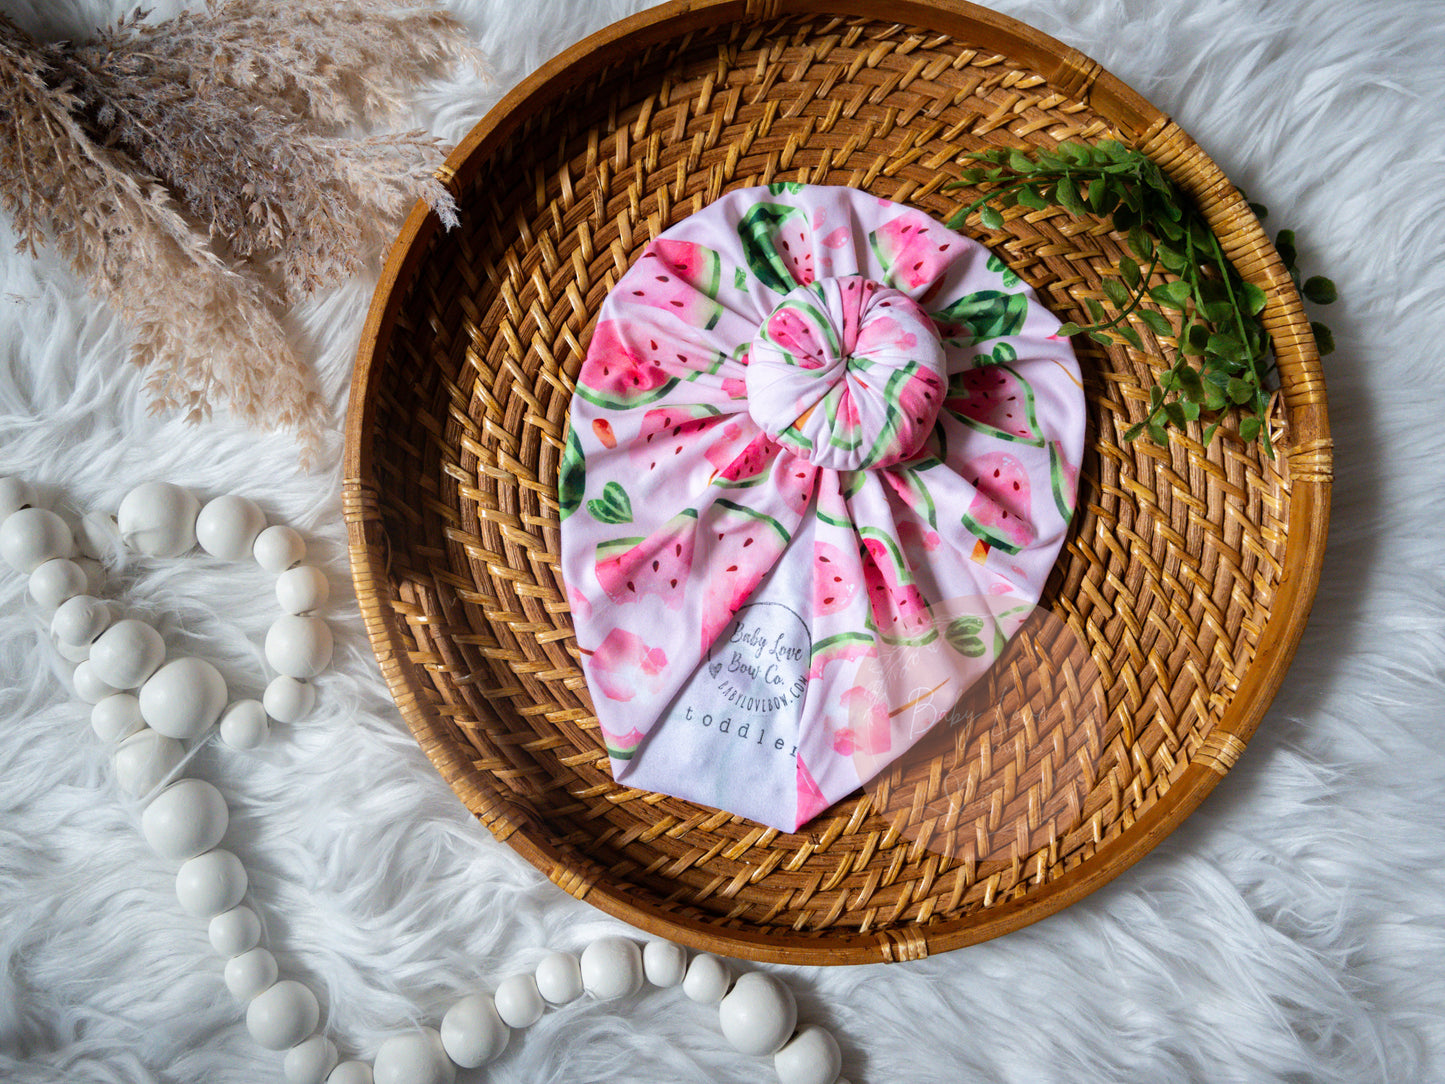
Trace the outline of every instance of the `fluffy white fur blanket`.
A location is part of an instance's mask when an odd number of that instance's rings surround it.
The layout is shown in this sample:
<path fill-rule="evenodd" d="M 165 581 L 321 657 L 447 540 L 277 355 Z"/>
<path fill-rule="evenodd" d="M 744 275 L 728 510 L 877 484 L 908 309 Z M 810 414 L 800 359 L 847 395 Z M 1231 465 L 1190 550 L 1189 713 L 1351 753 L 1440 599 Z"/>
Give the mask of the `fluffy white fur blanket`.
<path fill-rule="evenodd" d="M 1337 279 L 1344 300 L 1329 313 L 1341 349 L 1326 362 L 1338 463 L 1331 545 L 1311 626 L 1278 700 L 1238 766 L 1182 829 L 1115 883 L 1050 920 L 992 943 L 907 965 L 785 970 L 806 1019 L 836 1029 L 854 1082 L 1445 1081 L 1445 761 L 1439 727 L 1445 666 L 1440 325 L 1445 295 L 1445 11 L 1437 0 L 998 0 L 997 6 L 1083 49 L 1178 119 L 1242 186 L 1298 231 L 1302 262 Z M 208 745 L 193 770 L 222 784 L 234 812 L 228 844 L 243 857 L 281 969 L 317 989 L 330 1031 L 347 1051 L 368 1055 L 389 1031 L 413 1019 L 433 1022 L 459 993 L 534 966 L 544 945 L 575 950 L 618 924 L 560 892 L 470 819 L 420 753 L 391 704 L 364 636 L 347 580 L 336 467 L 303 474 L 289 438 L 147 416 L 120 325 L 53 258 L 16 255 L 0 226 L 0 474 L 21 474 L 77 507 L 112 507 L 130 486 L 159 476 L 208 493 L 243 492 L 307 534 L 333 579 L 338 653 L 314 716 L 250 754 Z M 280 1078 L 279 1059 L 250 1041 L 200 924 L 176 908 L 172 866 L 149 853 L 108 776 L 107 755 L 68 693 L 19 576 L 0 574 L 0 1080 L 246 1082 Z M 549 1014 L 487 1072 L 495 1082 L 771 1080 L 764 1064 L 730 1055 L 711 1010 L 657 991 L 621 1005 L 592 1003 Z M 261 639 L 273 610 L 264 576 L 195 558 L 122 569 L 118 582 L 126 604 L 159 620 L 172 645 L 218 659 L 234 689 L 258 693 Z M 634 0 L 452 0 L 492 63 L 493 81 L 437 84 L 421 98 L 422 123 L 457 139 L 512 85 L 558 49 L 643 5 Z M 371 281 L 354 282 L 294 311 L 294 333 L 340 418 Z M 4 0 L 0 7 L 41 33 L 71 37 L 122 12 L 129 0 Z"/>

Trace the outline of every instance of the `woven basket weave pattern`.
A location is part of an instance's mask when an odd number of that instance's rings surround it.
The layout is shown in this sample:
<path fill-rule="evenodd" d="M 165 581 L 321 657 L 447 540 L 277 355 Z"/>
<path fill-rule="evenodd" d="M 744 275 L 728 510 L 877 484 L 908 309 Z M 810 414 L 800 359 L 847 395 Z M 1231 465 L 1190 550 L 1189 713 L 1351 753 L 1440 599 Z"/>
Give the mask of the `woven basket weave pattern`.
<path fill-rule="evenodd" d="M 613 783 L 577 661 L 560 571 L 555 481 L 573 386 L 602 298 L 653 237 L 730 189 L 778 181 L 852 185 L 946 219 L 961 195 L 939 191 L 959 154 L 984 147 L 1114 139 L 1142 146 L 1198 198 L 1243 274 L 1291 299 L 1287 275 L 1231 187 L 1182 132 L 1161 117 L 1145 131 L 1122 130 L 1083 102 L 1101 69 L 1082 54 L 1062 50 L 1049 80 L 1006 56 L 946 35 L 861 19 L 782 15 L 775 5 L 751 5 L 746 20 L 664 41 L 575 82 L 489 154 L 475 154 L 455 171 L 463 228 L 433 237 L 398 284 L 391 329 L 377 344 L 364 389 L 366 469 L 346 481 L 358 590 L 387 677 L 419 739 L 471 809 L 572 893 L 697 945 L 789 960 L 909 959 L 987 935 L 979 918 L 1011 901 L 1019 908 L 1125 834 L 1195 765 L 1222 774 L 1234 763 L 1258 715 L 1221 729 L 1256 658 L 1289 557 L 1292 484 L 1328 485 L 1328 436 L 1292 444 L 1291 413 L 1323 406 L 1323 388 L 1297 301 L 1269 309 L 1285 386 L 1273 418 L 1277 460 L 1223 435 L 1205 449 L 1195 427 L 1165 448 L 1120 436 L 1148 410 L 1149 365 L 1167 352 L 1141 325 L 1146 351 L 1081 349 L 1091 417 L 1077 516 L 1043 601 L 1055 617 L 1030 624 L 960 709 L 864 795 L 842 802 L 796 836 Z M 1015 208 L 1001 231 L 978 233 L 1061 319 L 1080 320 L 1124 250 L 1104 223 Z"/>

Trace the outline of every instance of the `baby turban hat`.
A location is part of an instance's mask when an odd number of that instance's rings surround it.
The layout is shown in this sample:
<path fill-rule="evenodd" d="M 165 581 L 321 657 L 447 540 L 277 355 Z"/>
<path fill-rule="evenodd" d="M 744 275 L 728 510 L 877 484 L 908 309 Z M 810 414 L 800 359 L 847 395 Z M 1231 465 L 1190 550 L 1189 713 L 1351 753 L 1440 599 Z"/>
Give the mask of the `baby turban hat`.
<path fill-rule="evenodd" d="M 684 798 L 792 831 L 873 777 L 949 713 L 1036 605 L 1071 517 L 1086 423 L 1082 387 L 1072 348 L 1034 294 L 987 249 L 916 210 L 850 188 L 778 184 L 731 192 L 658 236 L 609 292 L 576 383 L 558 482 L 562 567 L 584 671 L 615 778 L 631 786 Z"/>

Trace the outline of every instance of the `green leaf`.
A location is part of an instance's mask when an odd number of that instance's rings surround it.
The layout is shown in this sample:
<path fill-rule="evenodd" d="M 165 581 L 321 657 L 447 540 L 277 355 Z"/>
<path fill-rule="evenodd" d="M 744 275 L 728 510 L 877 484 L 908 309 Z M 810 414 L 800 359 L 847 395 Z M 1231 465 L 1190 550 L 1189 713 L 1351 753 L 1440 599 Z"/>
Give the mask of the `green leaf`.
<path fill-rule="evenodd" d="M 1026 187 L 1018 192 L 1018 202 L 1024 206 L 1033 210 L 1046 210 L 1049 204 L 1034 187 Z"/>
<path fill-rule="evenodd" d="M 1126 443 L 1135 440 L 1143 431 L 1145 423 L 1141 422 L 1131 426 L 1123 432 L 1123 439 Z"/>
<path fill-rule="evenodd" d="M 1199 402 L 1193 400 L 1186 399 L 1179 401 L 1178 405 L 1181 412 L 1186 421 L 1192 422 L 1198 420 L 1201 412 L 1201 407 Z"/>
<path fill-rule="evenodd" d="M 1127 256 L 1122 256 L 1119 263 L 1120 273 L 1125 284 L 1132 289 L 1137 289 L 1141 281 L 1141 274 L 1138 262 Z"/>
<path fill-rule="evenodd" d="M 1091 181 L 1088 187 L 1088 202 L 1091 209 L 1098 214 L 1104 213 L 1107 209 L 1106 202 L 1108 191 L 1107 183 L 1103 177 L 1098 177 Z"/>
<path fill-rule="evenodd" d="M 1164 405 L 1164 413 L 1171 424 L 1178 428 L 1183 428 L 1186 423 L 1186 418 L 1182 406 L 1177 402 L 1171 402 Z"/>
<path fill-rule="evenodd" d="M 984 655 L 985 647 L 978 635 L 984 630 L 985 623 L 982 618 L 970 615 L 957 618 L 949 624 L 945 632 L 945 640 L 955 650 L 967 657 L 976 658 Z"/>
<path fill-rule="evenodd" d="M 1167 432 L 1163 424 L 1156 421 L 1147 423 L 1146 428 L 1152 441 L 1157 444 L 1163 446 L 1167 446 L 1168 440 Z"/>
<path fill-rule="evenodd" d="M 1177 310 L 1183 310 L 1182 300 L 1176 300 L 1169 287 L 1175 285 L 1173 282 L 1152 287 L 1149 291 L 1149 296 L 1160 305 Z"/>
<path fill-rule="evenodd" d="M 1332 331 L 1329 327 L 1321 323 L 1311 322 L 1311 329 L 1315 338 L 1318 351 L 1322 357 L 1333 353 L 1336 347 Z"/>
<path fill-rule="evenodd" d="M 1166 317 L 1157 311 L 1152 309 L 1142 308 L 1136 311 L 1139 317 L 1153 333 L 1159 336 L 1170 336 L 1174 333 L 1172 326 Z"/>
<path fill-rule="evenodd" d="M 1140 260 L 1152 260 L 1154 253 L 1154 244 L 1152 238 L 1144 231 L 1137 227 L 1129 231 L 1128 244 L 1130 248 Z"/>
<path fill-rule="evenodd" d="M 1172 371 L 1177 385 L 1190 401 L 1197 403 L 1204 393 L 1202 382 L 1198 373 L 1188 364 L 1179 364 Z"/>
<path fill-rule="evenodd" d="M 603 487 L 602 497 L 587 501 L 587 510 L 596 521 L 612 524 L 619 524 L 631 522 L 633 518 L 632 506 L 628 495 L 620 483 L 612 480 Z"/>
<path fill-rule="evenodd" d="M 1294 230 L 1281 230 L 1276 237 L 1275 246 L 1286 268 L 1293 268 L 1297 261 L 1297 253 Z"/>
<path fill-rule="evenodd" d="M 1254 398 L 1255 386 L 1247 381 L 1235 377 L 1228 382 L 1227 393 L 1230 399 L 1237 404 L 1244 404 L 1249 402 Z"/>
<path fill-rule="evenodd" d="M 1084 217 L 1087 211 L 1079 197 L 1078 191 L 1073 181 L 1068 175 L 1058 181 L 1057 192 L 1059 203 L 1075 217 Z"/>
<path fill-rule="evenodd" d="M 1246 443 L 1251 443 L 1260 435 L 1262 427 L 1259 418 L 1252 416 L 1242 418 L 1239 428 L 1239 436 Z"/>
<path fill-rule="evenodd" d="M 1325 305 L 1335 302 L 1338 296 L 1336 286 L 1332 280 L 1323 276 L 1312 276 L 1304 282 L 1302 291 L 1306 300 L 1314 304 Z"/>
<path fill-rule="evenodd" d="M 1243 287 L 1246 309 L 1250 315 L 1258 315 L 1264 308 L 1267 302 L 1267 296 L 1261 288 L 1251 283 L 1244 283 Z"/>
<path fill-rule="evenodd" d="M 1130 294 L 1123 282 L 1117 279 L 1107 278 L 1101 282 L 1102 289 L 1116 307 L 1120 309 L 1126 308 L 1130 300 Z"/>
<path fill-rule="evenodd" d="M 1100 345 L 1108 347 L 1113 345 L 1114 341 L 1109 334 L 1099 331 L 1092 330 L 1087 333 L 1089 338 Z"/>
<path fill-rule="evenodd" d="M 1184 270 L 1188 263 L 1188 259 L 1184 251 L 1172 244 L 1166 243 L 1159 246 L 1159 262 L 1169 271 L 1178 273 Z"/>
<path fill-rule="evenodd" d="M 1107 315 L 1101 303 L 1096 298 L 1090 297 L 1085 297 L 1085 304 L 1088 309 L 1091 316 L 1095 322 L 1101 324 L 1107 322 Z"/>
<path fill-rule="evenodd" d="M 1078 334 L 1083 330 L 1077 323 L 1071 322 L 1066 322 L 1061 325 L 1056 334 L 1061 337 L 1066 338 L 1070 338 Z"/>
<path fill-rule="evenodd" d="M 1113 327 L 1112 331 L 1137 350 L 1143 350 L 1142 340 L 1138 332 L 1126 323 L 1121 322 Z"/>
<path fill-rule="evenodd" d="M 1033 172 L 1036 167 L 1034 161 L 1019 150 L 1014 150 L 1009 153 L 1008 162 L 1010 167 L 1018 173 L 1025 174 Z"/>
<path fill-rule="evenodd" d="M 997 210 L 990 206 L 986 205 L 980 209 L 980 220 L 983 226 L 988 229 L 995 230 L 1002 228 L 1004 224 L 1004 218 Z"/>

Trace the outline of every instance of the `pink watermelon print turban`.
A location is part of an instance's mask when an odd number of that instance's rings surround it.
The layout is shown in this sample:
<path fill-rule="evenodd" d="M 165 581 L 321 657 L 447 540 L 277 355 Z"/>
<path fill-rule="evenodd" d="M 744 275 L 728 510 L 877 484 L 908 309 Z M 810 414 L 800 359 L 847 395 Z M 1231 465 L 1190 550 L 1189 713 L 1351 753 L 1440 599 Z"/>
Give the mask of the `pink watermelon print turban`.
<path fill-rule="evenodd" d="M 794 830 L 874 776 L 936 724 L 989 666 L 1037 601 L 1071 518 L 1086 420 L 1082 389 L 1072 348 L 1031 292 L 985 249 L 918 211 L 847 188 L 786 184 L 734 191 L 660 235 L 616 284 L 601 310 L 577 383 L 558 486 L 563 570 L 589 688 L 616 780 Z"/>

